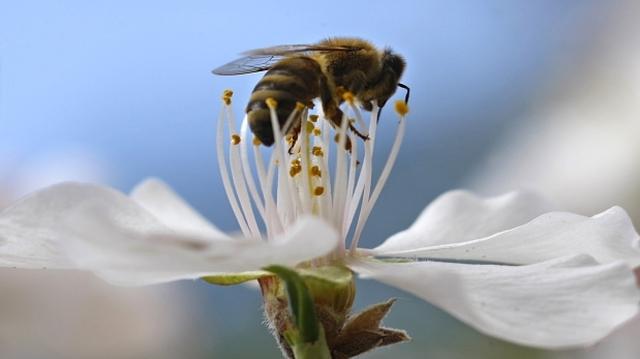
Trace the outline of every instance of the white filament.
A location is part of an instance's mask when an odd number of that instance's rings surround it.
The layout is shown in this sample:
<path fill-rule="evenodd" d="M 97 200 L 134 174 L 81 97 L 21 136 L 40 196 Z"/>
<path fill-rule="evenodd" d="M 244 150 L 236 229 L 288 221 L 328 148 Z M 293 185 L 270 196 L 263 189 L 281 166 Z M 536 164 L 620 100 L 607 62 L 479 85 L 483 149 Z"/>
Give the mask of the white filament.
<path fill-rule="evenodd" d="M 224 108 L 219 116 L 216 139 L 217 145 L 217 156 L 218 164 L 225 191 L 233 212 L 245 237 L 250 237 L 251 235 L 243 214 L 238 205 L 233 187 L 231 185 L 226 163 L 224 157 L 223 141 L 224 127 Z"/>
<path fill-rule="evenodd" d="M 319 216 L 335 227 L 342 237 L 343 244 L 353 226 L 356 213 L 358 213 L 350 248 L 353 253 L 356 249 L 365 224 L 390 174 L 398 154 L 405 130 L 405 120 L 400 116 L 395 138 L 386 162 L 372 191 L 373 158 L 379 109 L 375 103 L 367 124 L 357 107 L 352 104 L 347 107 L 354 114 L 359 131 L 368 135 L 369 139 L 363 142 L 364 153 L 359 157 L 360 139 L 348 129 L 348 120 L 345 112 L 340 128 L 336 128 L 337 144 L 332 140 L 330 123 L 322 115 L 315 127 L 322 134 L 308 132 L 309 123 L 307 111 L 294 110 L 285 122 L 285 129 L 296 125 L 292 122 L 300 119 L 300 131 L 295 145 L 290 151 L 285 140 L 275 108 L 270 108 L 270 120 L 274 136 L 274 147 L 266 168 L 264 158 L 258 146 L 250 143 L 247 116 L 243 119 L 240 129 L 240 144 L 233 140 L 229 146 L 228 164 L 224 157 L 224 121 L 226 116 L 229 136 L 234 136 L 236 132 L 230 105 L 220 114 L 217 130 L 217 157 L 224 188 L 235 216 L 244 235 L 248 237 L 263 238 L 254 211 L 254 206 L 262 220 L 267 238 L 272 238 L 281 232 L 303 215 L 314 215 Z M 335 145 L 335 157 L 334 176 L 330 172 L 330 150 Z M 300 167 L 290 173 L 292 161 L 299 161 Z M 346 249 L 342 245 L 333 255 L 343 256 Z M 345 149 L 347 140 L 351 140 L 351 153 Z M 250 152 L 254 158 L 254 168 L 251 167 Z M 321 149 L 321 153 L 312 152 L 314 147 Z M 252 146 L 254 151 L 249 151 L 246 146 Z M 319 173 L 311 170 L 316 165 Z"/>

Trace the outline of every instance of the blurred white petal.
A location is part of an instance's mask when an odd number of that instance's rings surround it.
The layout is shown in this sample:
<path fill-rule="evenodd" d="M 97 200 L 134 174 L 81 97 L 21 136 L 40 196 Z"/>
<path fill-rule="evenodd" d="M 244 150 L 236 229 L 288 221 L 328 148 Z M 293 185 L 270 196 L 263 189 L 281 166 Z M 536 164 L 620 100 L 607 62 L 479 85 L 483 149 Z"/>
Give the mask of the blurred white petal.
<path fill-rule="evenodd" d="M 17 203 L 0 214 L 0 265 L 27 268 L 43 267 L 89 269 L 115 284 L 140 285 L 189 278 L 197 278 L 207 274 L 260 269 L 269 264 L 295 265 L 299 262 L 323 255 L 334 249 L 337 243 L 337 233 L 321 220 L 310 218 L 302 218 L 283 235 L 269 242 L 246 239 L 227 241 L 203 233 L 197 237 L 192 231 L 182 232 L 172 229 L 133 200 L 114 190 L 94 185 L 67 183 L 45 189 Z"/>
<path fill-rule="evenodd" d="M 570 213 L 558 212 L 548 213 L 539 217 L 524 225 L 484 238 L 461 243 L 419 248 L 397 252 L 376 250 L 377 255 L 408 257 L 420 257 L 438 259 L 470 260 L 496 262 L 514 264 L 530 264 L 568 255 L 588 254 L 602 264 L 623 259 L 631 266 L 640 265 L 639 236 L 636 232 L 630 219 L 622 208 L 614 207 L 591 218 Z"/>
<path fill-rule="evenodd" d="M 337 233 L 323 221 L 312 217 L 303 217 L 288 229 L 284 234 L 269 241 L 264 241 L 242 238 L 226 241 L 207 241 L 194 236 L 188 236 L 130 225 L 102 211 L 91 211 L 80 214 L 74 222 L 81 224 L 83 233 L 93 230 L 97 235 L 70 243 L 70 255 L 80 268 L 90 269 L 109 282 L 120 285 L 145 285 L 184 279 L 193 279 L 220 273 L 258 270 L 270 264 L 277 264 L 293 266 L 301 262 L 325 255 L 334 249 L 338 243 Z"/>
<path fill-rule="evenodd" d="M 106 206 L 115 205 L 119 202 L 128 201 L 125 196 L 113 190 L 101 186 L 71 183 L 49 187 L 28 196 L 8 207 L 0 213 L 0 266 L 26 268 L 73 268 L 73 264 L 65 256 L 60 245 L 65 241 L 72 240 L 75 235 L 74 229 L 66 226 L 62 222 L 69 214 L 70 207 L 80 211 L 87 206 L 98 204 Z"/>
<path fill-rule="evenodd" d="M 130 197 L 160 220 L 164 224 L 173 229 L 182 232 L 186 232 L 197 233 L 214 238 L 229 238 L 222 232 L 196 211 L 183 199 L 164 182 L 155 178 L 150 178 L 137 185 L 132 191 Z"/>
<path fill-rule="evenodd" d="M 496 144 L 468 183 L 472 188 L 487 192 L 496 192 L 516 188 L 532 188 L 550 197 L 569 210 L 584 213 L 594 213 L 615 205 L 624 206 L 635 222 L 640 221 L 640 83 L 640 44 L 638 40 L 640 3 L 632 0 L 614 1 L 616 11 L 613 15 L 601 17 L 607 19 L 605 31 L 601 30 L 590 35 L 589 51 L 568 66 L 556 70 L 528 114 L 501 139 Z"/>
<path fill-rule="evenodd" d="M 482 198 L 465 191 L 451 191 L 441 195 L 430 204 L 426 208 L 409 228 L 392 236 L 376 248 L 376 252 L 395 252 L 429 246 L 463 242 L 484 237 L 521 225 L 542 214 L 551 210 L 552 206 L 545 200 L 532 193 L 524 192 L 514 192 L 491 198 Z"/>
<path fill-rule="evenodd" d="M 525 345 L 546 348 L 559 348 L 590 345 L 600 340 L 637 313 L 640 296 L 633 274 L 625 263 L 619 262 L 599 265 L 589 256 L 573 256 L 525 266 L 478 265 L 435 262 L 389 263 L 369 261 L 356 261 L 350 266 L 364 277 L 377 280 L 412 293 L 447 311 L 457 318 L 484 333 L 506 340 Z"/>

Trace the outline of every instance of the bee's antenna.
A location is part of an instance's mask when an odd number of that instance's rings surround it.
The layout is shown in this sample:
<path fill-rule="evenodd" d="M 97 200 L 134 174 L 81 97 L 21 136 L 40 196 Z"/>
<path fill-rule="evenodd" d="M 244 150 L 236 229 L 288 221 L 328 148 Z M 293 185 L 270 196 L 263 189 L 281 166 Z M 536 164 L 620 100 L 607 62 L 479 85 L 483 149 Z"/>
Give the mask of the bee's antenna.
<path fill-rule="evenodd" d="M 406 104 L 408 104 L 410 95 L 410 88 L 407 86 L 401 83 L 398 83 L 398 87 L 400 87 L 406 90 L 405 100 L 404 100 Z"/>
<path fill-rule="evenodd" d="M 400 83 L 398 83 L 398 87 L 400 87 L 406 90 L 405 100 L 404 98 L 405 105 L 406 103 L 407 105 L 410 97 L 410 89 L 407 85 Z M 383 106 L 379 108 L 379 110 L 376 121 L 378 122 L 379 120 L 382 109 L 385 106 Z"/>

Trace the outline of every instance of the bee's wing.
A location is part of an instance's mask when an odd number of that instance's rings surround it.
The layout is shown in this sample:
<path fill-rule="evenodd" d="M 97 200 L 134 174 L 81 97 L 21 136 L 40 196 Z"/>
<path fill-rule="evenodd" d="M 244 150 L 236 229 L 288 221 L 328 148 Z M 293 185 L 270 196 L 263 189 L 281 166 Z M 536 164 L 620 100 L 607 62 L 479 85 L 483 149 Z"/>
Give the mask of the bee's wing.
<path fill-rule="evenodd" d="M 283 56 L 271 55 L 249 55 L 235 60 L 213 70 L 212 71 L 213 74 L 222 75 L 237 75 L 253 73 L 267 70 L 280 60 L 284 57 Z"/>
<path fill-rule="evenodd" d="M 355 51 L 360 49 L 359 47 L 349 46 L 325 46 L 319 45 L 299 44 L 294 45 L 281 45 L 270 47 L 246 51 L 241 55 L 252 56 L 264 56 L 268 55 L 281 56 L 288 56 L 299 53 L 325 51 L 325 52 L 334 51 Z"/>
<path fill-rule="evenodd" d="M 245 56 L 235 60 L 213 70 L 212 73 L 219 75 L 237 75 L 253 73 L 267 70 L 279 61 L 285 57 L 293 55 L 314 52 L 345 51 L 355 51 L 361 49 L 357 47 L 347 46 L 325 46 L 301 44 L 295 45 L 282 45 L 258 49 L 250 50 L 241 54 Z"/>

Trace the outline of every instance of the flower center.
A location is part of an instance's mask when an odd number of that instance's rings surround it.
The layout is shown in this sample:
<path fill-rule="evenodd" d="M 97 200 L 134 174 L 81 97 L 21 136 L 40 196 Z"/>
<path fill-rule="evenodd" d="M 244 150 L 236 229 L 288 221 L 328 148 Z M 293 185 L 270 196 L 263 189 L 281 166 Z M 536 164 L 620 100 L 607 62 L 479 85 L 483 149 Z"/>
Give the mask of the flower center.
<path fill-rule="evenodd" d="M 343 245 L 335 251 L 340 257 L 346 253 L 346 242 L 351 233 L 351 251 L 355 251 L 364 226 L 396 160 L 405 130 L 405 116 L 409 109 L 403 101 L 397 101 L 395 108 L 399 118 L 394 142 L 388 154 L 387 160 L 374 186 L 372 181 L 374 148 L 376 139 L 379 108 L 375 103 L 367 122 L 354 102 L 352 93 L 345 93 L 344 115 L 340 126 L 334 129 L 320 110 L 317 114 L 309 114 L 309 108 L 299 103 L 284 122 L 280 122 L 277 112 L 277 101 L 270 98 L 265 100 L 270 112 L 270 123 L 260 124 L 270 126 L 274 134 L 274 145 L 270 153 L 265 151 L 257 137 L 250 133 L 246 115 L 242 121 L 239 132 L 231 105 L 232 91 L 226 90 L 222 97 L 224 106 L 220 115 L 217 128 L 217 153 L 219 169 L 228 199 L 242 232 L 246 237 L 267 240 L 281 233 L 303 215 L 319 216 L 335 228 L 341 236 Z M 369 138 L 365 141 L 355 135 L 355 130 Z M 225 123 L 227 130 L 230 141 L 225 141 Z M 226 159 L 224 143 L 228 143 Z M 288 130 L 287 135 L 283 134 L 282 128 Z"/>

